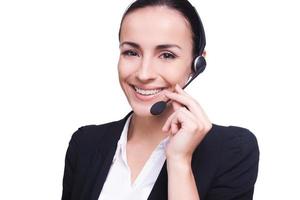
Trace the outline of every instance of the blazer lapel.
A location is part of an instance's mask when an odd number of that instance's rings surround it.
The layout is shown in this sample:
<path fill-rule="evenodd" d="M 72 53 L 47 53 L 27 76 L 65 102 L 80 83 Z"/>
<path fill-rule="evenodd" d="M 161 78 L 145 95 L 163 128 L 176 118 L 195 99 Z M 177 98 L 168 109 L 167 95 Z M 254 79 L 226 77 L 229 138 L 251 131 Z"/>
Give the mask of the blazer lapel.
<path fill-rule="evenodd" d="M 130 112 L 121 120 L 111 124 L 112 125 L 105 130 L 107 133 L 104 134 L 98 149 L 95 153 L 94 158 L 89 165 L 90 167 L 87 177 L 90 177 L 85 184 L 83 194 L 86 195 L 79 198 L 83 200 L 89 199 L 94 200 L 98 200 L 101 191 L 107 176 L 117 147 L 117 143 L 121 135 L 122 131 L 127 119 L 133 112 Z M 168 182 L 167 175 L 166 160 L 155 183 L 149 195 L 148 200 L 164 200 L 168 199 Z"/>
<path fill-rule="evenodd" d="M 167 176 L 166 161 L 165 161 L 163 166 L 157 179 L 152 189 L 148 198 L 148 200 L 167 200 L 168 198 L 168 181 Z"/>
<path fill-rule="evenodd" d="M 117 144 L 124 126 L 125 122 L 132 112 L 131 112 L 121 120 L 111 124 L 105 131 L 100 143 L 99 142 L 99 147 L 95 153 L 94 160 L 93 158 L 92 162 L 88 165 L 92 167 L 89 170 L 87 177 L 90 177 L 87 183 L 85 184 L 83 193 L 87 196 L 80 198 L 83 200 L 89 199 L 94 200 L 98 200 L 101 191 L 109 171 L 116 150 Z"/>

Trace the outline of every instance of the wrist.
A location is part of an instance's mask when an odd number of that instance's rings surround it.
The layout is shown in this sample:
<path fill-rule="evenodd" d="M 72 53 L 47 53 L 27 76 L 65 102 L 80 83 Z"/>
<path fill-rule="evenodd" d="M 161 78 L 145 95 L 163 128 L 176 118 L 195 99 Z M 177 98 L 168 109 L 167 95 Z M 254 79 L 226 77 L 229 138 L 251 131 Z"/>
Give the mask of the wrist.
<path fill-rule="evenodd" d="M 191 157 L 168 157 L 167 160 L 167 166 L 168 170 L 171 169 L 183 171 L 187 171 L 191 169 Z"/>

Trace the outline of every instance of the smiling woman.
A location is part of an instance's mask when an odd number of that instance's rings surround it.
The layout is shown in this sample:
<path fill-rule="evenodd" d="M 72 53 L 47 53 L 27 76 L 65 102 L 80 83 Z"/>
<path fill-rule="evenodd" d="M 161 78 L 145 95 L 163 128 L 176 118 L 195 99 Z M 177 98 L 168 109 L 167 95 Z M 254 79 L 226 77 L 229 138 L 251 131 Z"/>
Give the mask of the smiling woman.
<path fill-rule="evenodd" d="M 164 6 L 142 8 L 130 13 L 124 19 L 120 30 L 120 47 L 121 55 L 119 61 L 119 77 L 121 85 L 130 104 L 134 112 L 140 116 L 149 116 L 149 108 L 157 101 L 164 100 L 164 94 L 169 91 L 173 91 L 177 83 L 182 86 L 186 83 L 191 74 L 191 66 L 193 58 L 192 51 L 193 47 L 192 34 L 190 30 L 190 26 L 182 15 L 177 11 Z"/>
<path fill-rule="evenodd" d="M 178 199 L 225 200 L 241 199 L 248 200 L 252 199 L 258 168 L 259 152 L 255 136 L 248 129 L 232 126 L 228 127 L 217 125 L 211 122 L 198 102 L 182 89 L 191 78 L 195 78 L 199 74 L 197 61 L 204 60 L 205 37 L 201 21 L 194 7 L 186 0 L 136 0 L 127 10 L 123 16 L 119 30 L 120 53 L 118 65 L 119 82 L 133 111 L 121 120 L 101 125 L 84 126 L 74 133 L 70 142 L 66 157 L 62 199 L 66 200 L 75 199 L 93 200 L 130 199 L 174 200 Z M 152 105 L 159 101 L 163 101 L 170 100 L 165 109 L 160 115 L 151 115 L 150 110 Z"/>

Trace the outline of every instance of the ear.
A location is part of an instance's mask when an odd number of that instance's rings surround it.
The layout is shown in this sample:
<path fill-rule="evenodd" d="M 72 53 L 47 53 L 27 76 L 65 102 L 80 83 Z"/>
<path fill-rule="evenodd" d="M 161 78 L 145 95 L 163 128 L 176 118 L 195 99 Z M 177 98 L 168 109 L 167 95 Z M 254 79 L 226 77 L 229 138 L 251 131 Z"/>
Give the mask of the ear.
<path fill-rule="evenodd" d="M 206 58 L 207 54 L 206 50 L 204 50 L 202 54 L 203 57 Z"/>

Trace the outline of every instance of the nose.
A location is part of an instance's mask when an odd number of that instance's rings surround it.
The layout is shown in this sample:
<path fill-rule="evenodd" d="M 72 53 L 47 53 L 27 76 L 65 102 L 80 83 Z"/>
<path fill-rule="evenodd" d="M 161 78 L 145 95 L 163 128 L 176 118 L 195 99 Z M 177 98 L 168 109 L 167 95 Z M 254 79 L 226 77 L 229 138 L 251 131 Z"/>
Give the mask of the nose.
<path fill-rule="evenodd" d="M 154 66 L 153 65 L 153 60 L 151 58 L 147 57 L 143 57 L 143 59 L 141 59 L 141 62 L 139 68 L 137 72 L 137 79 L 142 82 L 148 82 L 155 79 L 156 75 Z"/>

